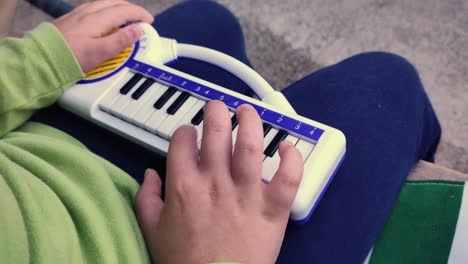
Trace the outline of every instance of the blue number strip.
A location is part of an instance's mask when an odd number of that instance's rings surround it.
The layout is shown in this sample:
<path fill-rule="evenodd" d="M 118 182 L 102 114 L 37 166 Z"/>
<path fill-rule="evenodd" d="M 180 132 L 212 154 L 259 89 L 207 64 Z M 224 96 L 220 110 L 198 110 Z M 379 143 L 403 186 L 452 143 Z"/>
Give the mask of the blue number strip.
<path fill-rule="evenodd" d="M 219 100 L 224 102 L 229 107 L 235 109 L 242 104 L 247 103 L 253 106 L 257 111 L 263 120 L 269 123 L 297 134 L 314 141 L 318 141 L 324 131 L 321 129 L 301 122 L 297 120 L 268 109 L 259 106 L 236 97 L 184 78 L 174 74 L 136 60 L 132 59 L 125 63 L 126 66 L 131 69 L 169 84 L 186 90 L 191 93 L 196 94 L 209 100 Z"/>

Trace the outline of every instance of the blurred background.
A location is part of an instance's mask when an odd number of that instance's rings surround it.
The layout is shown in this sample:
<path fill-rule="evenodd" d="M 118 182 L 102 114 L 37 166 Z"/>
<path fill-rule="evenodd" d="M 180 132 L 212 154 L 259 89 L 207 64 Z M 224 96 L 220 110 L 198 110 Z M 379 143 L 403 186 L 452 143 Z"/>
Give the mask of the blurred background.
<path fill-rule="evenodd" d="M 286 0 L 219 0 L 239 18 L 245 34 L 247 51 L 254 68 L 276 88 L 281 89 L 320 68 L 340 61 L 354 54 L 366 51 L 379 50 L 396 53 L 408 59 L 418 70 L 423 83 L 437 113 L 443 128 L 442 140 L 436 156 L 436 163 L 468 174 L 468 0 Z M 8 34 L 18 36 L 43 21 L 50 21 L 52 18 L 23 0 L 0 0 L 0 19 L 11 23 Z M 174 0 L 131 0 L 131 2 L 144 6 L 154 15 L 181 1 Z M 81 0 L 66 0 L 74 6 L 87 1 Z M 16 10 L 15 15 L 10 17 L 9 9 Z"/>

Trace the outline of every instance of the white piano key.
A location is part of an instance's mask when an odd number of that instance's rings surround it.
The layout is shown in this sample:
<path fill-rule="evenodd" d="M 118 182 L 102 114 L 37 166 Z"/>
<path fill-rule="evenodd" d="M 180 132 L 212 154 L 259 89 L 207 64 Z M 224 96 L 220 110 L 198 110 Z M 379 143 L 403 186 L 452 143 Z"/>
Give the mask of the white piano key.
<path fill-rule="evenodd" d="M 157 111 L 153 112 L 144 125 L 145 129 L 153 133 L 156 133 L 156 130 L 159 125 L 168 117 L 168 115 L 166 111 L 169 107 L 177 98 L 181 93 L 181 92 L 177 90 L 161 108 L 156 110 Z"/>
<path fill-rule="evenodd" d="M 204 121 L 201 121 L 199 125 L 195 126 L 195 128 L 197 132 L 197 143 L 200 143 L 202 138 L 203 129 Z"/>
<path fill-rule="evenodd" d="M 110 109 L 112 104 L 121 96 L 120 91 L 120 90 L 135 74 L 129 71 L 123 76 L 122 76 L 120 80 L 116 82 L 110 90 L 106 93 L 101 101 L 100 100 L 99 106 L 103 111 L 111 113 L 110 112 L 112 111 Z"/>
<path fill-rule="evenodd" d="M 129 105 L 120 113 L 121 118 L 122 118 L 127 121 L 131 122 L 133 116 L 142 108 L 147 104 L 151 104 L 151 100 L 155 95 L 160 86 L 156 84 L 152 84 L 148 89 L 139 99 L 131 101 Z"/>
<path fill-rule="evenodd" d="M 296 144 L 295 147 L 301 152 L 304 163 L 307 158 L 308 158 L 315 146 L 313 143 L 307 142 L 303 140 L 299 140 Z"/>
<path fill-rule="evenodd" d="M 203 129 L 203 125 L 204 121 L 203 121 L 197 126 L 195 126 L 195 128 L 197 132 L 197 148 L 200 152 L 201 148 L 201 145 Z"/>
<path fill-rule="evenodd" d="M 136 83 L 126 95 L 120 95 L 118 99 L 111 105 L 110 109 L 112 114 L 117 115 L 115 116 L 120 116 L 120 112 L 121 112 L 129 105 L 131 101 L 135 101 L 132 97 L 131 99 L 131 94 L 137 90 L 143 83 L 146 79 L 147 78 L 142 78 Z"/>
<path fill-rule="evenodd" d="M 191 125 L 191 121 L 193 118 L 204 105 L 205 105 L 206 101 L 200 100 L 198 100 L 192 107 L 182 118 L 178 123 L 172 130 L 170 133 L 170 137 L 174 133 L 177 128 L 183 125 Z"/>
<path fill-rule="evenodd" d="M 169 139 L 170 137 L 170 132 L 173 131 L 176 126 L 179 122 L 185 115 L 194 105 L 196 102 L 200 101 L 200 100 L 194 97 L 190 96 L 182 105 L 177 111 L 174 115 L 168 115 L 168 117 L 157 127 L 156 132 L 159 135 L 164 138 Z"/>
<path fill-rule="evenodd" d="M 150 100 L 139 109 L 135 115 L 131 117 L 131 122 L 140 127 L 144 128 L 144 124 L 148 119 L 155 111 L 154 104 L 168 88 L 167 86 L 162 85 L 158 83 L 156 83 L 152 85 L 157 87 L 157 91 L 152 95 Z"/>
<path fill-rule="evenodd" d="M 235 129 L 232 132 L 232 140 L 233 152 L 234 150 L 235 145 L 236 143 L 237 137 L 239 126 L 238 124 Z"/>
<path fill-rule="evenodd" d="M 279 151 L 278 151 L 271 157 L 267 156 L 264 160 L 262 166 L 262 179 L 267 182 L 270 182 L 277 170 L 279 166 L 280 160 Z"/>

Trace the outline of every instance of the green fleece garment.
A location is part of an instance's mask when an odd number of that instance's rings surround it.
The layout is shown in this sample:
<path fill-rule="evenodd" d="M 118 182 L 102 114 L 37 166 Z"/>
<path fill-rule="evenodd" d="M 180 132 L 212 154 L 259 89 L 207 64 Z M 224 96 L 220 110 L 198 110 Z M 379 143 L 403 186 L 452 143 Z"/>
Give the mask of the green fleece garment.
<path fill-rule="evenodd" d="M 133 208 L 134 198 L 139 186 L 132 178 L 115 166 L 91 152 L 79 142 L 70 136 L 53 128 L 37 123 L 27 121 L 34 111 L 54 103 L 64 91 L 84 76 L 70 49 L 60 33 L 52 24 L 44 23 L 20 39 L 8 38 L 0 41 L 0 263 L 149 263 L 149 259 L 144 242 Z"/>

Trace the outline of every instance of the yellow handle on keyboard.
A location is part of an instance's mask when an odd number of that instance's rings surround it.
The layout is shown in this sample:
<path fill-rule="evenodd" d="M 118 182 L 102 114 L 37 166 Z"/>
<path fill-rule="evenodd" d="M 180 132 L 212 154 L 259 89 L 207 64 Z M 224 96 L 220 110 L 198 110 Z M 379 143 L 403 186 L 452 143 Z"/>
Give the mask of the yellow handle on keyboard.
<path fill-rule="evenodd" d="M 89 79 L 100 77 L 112 71 L 120 66 L 129 57 L 131 53 L 133 48 L 129 47 L 124 50 L 112 58 L 110 60 L 106 61 L 94 69 L 90 71 L 86 72 L 86 78 Z"/>

